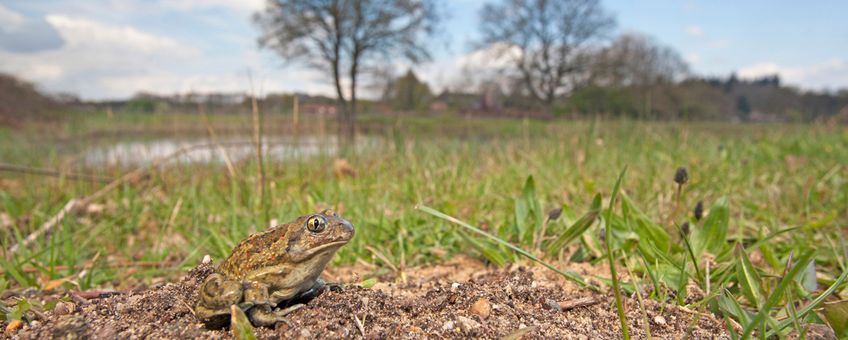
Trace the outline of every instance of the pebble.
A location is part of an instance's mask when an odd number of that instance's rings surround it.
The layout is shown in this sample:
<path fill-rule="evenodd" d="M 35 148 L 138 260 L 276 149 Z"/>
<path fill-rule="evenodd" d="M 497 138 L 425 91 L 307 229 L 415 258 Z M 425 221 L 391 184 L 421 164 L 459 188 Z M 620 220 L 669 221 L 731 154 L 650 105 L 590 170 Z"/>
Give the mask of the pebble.
<path fill-rule="evenodd" d="M 479 298 L 470 308 L 470 313 L 478 316 L 484 319 L 488 317 L 491 313 L 492 306 L 486 298 Z"/>
<path fill-rule="evenodd" d="M 204 264 L 210 264 L 212 261 L 212 259 L 210 255 L 206 254 L 202 259 L 201 263 Z"/>
<path fill-rule="evenodd" d="M 476 328 L 480 327 L 480 323 L 472 319 L 462 316 L 458 316 L 457 318 L 457 322 L 459 326 L 462 331 L 467 333 L 471 331 Z"/>
<path fill-rule="evenodd" d="M 5 331 L 7 335 L 11 335 L 13 334 L 23 326 L 23 322 L 20 320 L 13 320 L 9 322 L 9 323 L 6 327 Z"/>
<path fill-rule="evenodd" d="M 76 307 L 73 303 L 61 301 L 56 304 L 56 305 L 53 310 L 54 314 L 59 315 L 65 315 L 69 314 L 74 311 L 75 311 Z"/>
<path fill-rule="evenodd" d="M 449 331 L 453 329 L 454 329 L 455 326 L 454 322 L 449 320 L 450 321 L 446 321 L 442 326 L 442 330 L 445 331 Z"/>
<path fill-rule="evenodd" d="M 136 305 L 140 302 L 139 301 L 143 299 L 143 295 L 137 294 L 138 295 L 133 295 L 127 298 L 127 304 L 130 305 Z"/>
<path fill-rule="evenodd" d="M 546 299 L 545 304 L 546 307 L 552 310 L 558 311 L 562 311 L 562 307 L 561 306 L 558 302 L 551 299 Z"/>
<path fill-rule="evenodd" d="M 660 315 L 659 315 L 655 317 L 654 318 L 654 322 L 659 325 L 665 325 L 666 323 L 666 321 L 664 317 Z"/>
<path fill-rule="evenodd" d="M 460 284 L 455 282 L 451 284 L 451 291 L 455 291 L 462 285 Z"/>

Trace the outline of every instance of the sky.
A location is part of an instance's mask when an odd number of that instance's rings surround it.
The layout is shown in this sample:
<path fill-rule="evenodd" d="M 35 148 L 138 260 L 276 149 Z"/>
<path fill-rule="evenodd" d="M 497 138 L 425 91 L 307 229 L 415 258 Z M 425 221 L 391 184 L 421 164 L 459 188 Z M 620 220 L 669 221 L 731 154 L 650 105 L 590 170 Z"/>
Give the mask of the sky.
<path fill-rule="evenodd" d="M 95 100 L 127 98 L 140 91 L 164 94 L 193 92 L 248 92 L 252 88 L 260 94 L 275 92 L 297 92 L 332 95 L 331 78 L 298 64 L 285 63 L 271 51 L 260 49 L 256 41 L 259 31 L 250 19 L 253 13 L 263 8 L 265 0 L 0 0 L 0 70 L 35 83 L 42 90 L 53 93 L 68 93 Z M 695 74 L 726 77 L 735 71 L 742 79 L 779 73 L 784 83 L 806 90 L 834 90 L 848 87 L 848 1 L 836 0 L 802 1 L 780 0 L 716 1 L 698 0 L 602 0 L 603 6 L 615 16 L 618 23 L 616 33 L 639 32 L 679 51 Z M 474 50 L 474 42 L 478 37 L 478 13 L 485 0 L 443 1 L 443 9 L 448 15 L 438 36 L 427 43 L 434 60 L 414 67 L 436 92 L 464 80 L 463 69 L 481 64 L 485 54 Z M 410 66 L 396 61 L 392 66 L 400 73 Z"/>

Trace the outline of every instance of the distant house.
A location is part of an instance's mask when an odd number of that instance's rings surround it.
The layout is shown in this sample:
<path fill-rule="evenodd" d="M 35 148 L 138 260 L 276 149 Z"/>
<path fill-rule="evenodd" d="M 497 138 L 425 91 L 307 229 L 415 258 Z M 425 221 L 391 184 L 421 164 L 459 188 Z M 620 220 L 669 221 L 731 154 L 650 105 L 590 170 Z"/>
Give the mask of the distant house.
<path fill-rule="evenodd" d="M 300 110 L 303 114 L 313 114 L 328 115 L 332 116 L 337 114 L 337 107 L 334 105 L 328 104 L 312 103 L 309 103 L 301 105 Z"/>

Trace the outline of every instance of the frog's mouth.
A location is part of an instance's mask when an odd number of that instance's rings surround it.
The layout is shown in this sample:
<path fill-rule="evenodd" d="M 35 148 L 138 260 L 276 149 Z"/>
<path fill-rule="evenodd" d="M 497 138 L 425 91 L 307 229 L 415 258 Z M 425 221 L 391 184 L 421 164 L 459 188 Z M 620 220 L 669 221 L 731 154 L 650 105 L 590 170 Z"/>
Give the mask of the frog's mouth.
<path fill-rule="evenodd" d="M 303 260 L 309 259 L 317 255 L 327 253 L 331 253 L 347 243 L 349 241 L 338 241 L 334 242 L 331 242 L 314 248 L 307 252 L 303 258 Z"/>

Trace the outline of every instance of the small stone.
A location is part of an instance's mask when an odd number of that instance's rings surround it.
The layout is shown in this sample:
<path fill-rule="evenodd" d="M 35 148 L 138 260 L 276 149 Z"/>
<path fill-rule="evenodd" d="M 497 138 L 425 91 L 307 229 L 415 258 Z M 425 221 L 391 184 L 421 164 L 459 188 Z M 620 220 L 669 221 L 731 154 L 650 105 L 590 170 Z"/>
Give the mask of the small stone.
<path fill-rule="evenodd" d="M 135 295 L 133 295 L 127 298 L 127 304 L 130 305 L 136 305 L 143 299 L 143 295 L 137 294 Z"/>
<path fill-rule="evenodd" d="M 455 282 L 451 284 L 451 291 L 455 291 L 462 285 L 460 284 Z"/>
<path fill-rule="evenodd" d="M 212 259 L 210 255 L 206 254 L 202 259 L 201 264 L 210 264 L 212 261 Z"/>
<path fill-rule="evenodd" d="M 666 321 L 664 317 L 660 315 L 654 317 L 654 322 L 659 325 L 661 325 L 661 326 L 666 324 Z"/>
<path fill-rule="evenodd" d="M 470 313 L 478 316 L 485 320 L 491 313 L 492 306 L 486 298 L 479 298 L 470 308 Z"/>
<path fill-rule="evenodd" d="M 454 322 L 449 320 L 444 323 L 441 328 L 444 331 L 449 331 L 453 329 L 454 329 L 455 325 Z"/>
<path fill-rule="evenodd" d="M 545 302 L 545 307 L 552 310 L 558 311 L 562 311 L 562 307 L 561 306 L 557 301 L 550 299 L 546 299 Z"/>
<path fill-rule="evenodd" d="M 480 324 L 476 321 L 467 317 L 459 316 L 457 318 L 457 324 L 458 322 L 460 328 L 463 332 L 467 333 L 478 327 L 480 327 Z"/>
<path fill-rule="evenodd" d="M 17 332 L 17 330 L 21 329 L 24 323 L 20 320 L 12 320 L 6 327 L 5 332 L 7 335 L 11 335 Z"/>
<path fill-rule="evenodd" d="M 537 288 L 538 285 L 536 281 L 532 281 L 531 284 L 531 288 Z"/>
<path fill-rule="evenodd" d="M 72 303 L 63 301 L 59 301 L 56 305 L 53 310 L 54 314 L 59 315 L 66 315 L 71 313 L 76 310 L 76 306 Z"/>
<path fill-rule="evenodd" d="M 300 336 L 303 338 L 308 338 L 306 339 L 312 338 L 312 334 L 311 333 L 308 329 L 304 328 L 300 331 Z"/>

